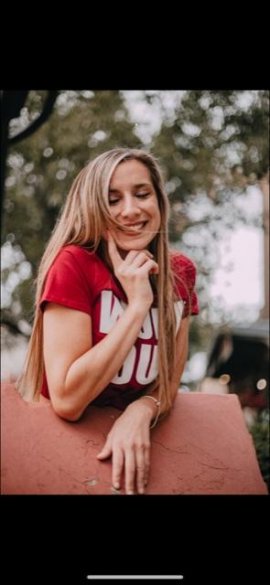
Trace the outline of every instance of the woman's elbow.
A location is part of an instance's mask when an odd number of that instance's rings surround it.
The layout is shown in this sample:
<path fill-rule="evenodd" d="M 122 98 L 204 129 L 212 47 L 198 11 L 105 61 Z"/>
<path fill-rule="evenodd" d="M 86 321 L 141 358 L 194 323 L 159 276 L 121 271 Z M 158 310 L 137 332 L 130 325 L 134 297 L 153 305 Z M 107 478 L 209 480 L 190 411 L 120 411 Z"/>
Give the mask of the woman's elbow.
<path fill-rule="evenodd" d="M 60 400 L 52 399 L 51 401 L 54 412 L 62 419 L 63 419 L 69 422 L 77 422 L 81 417 L 83 413 L 83 411 L 79 411 L 73 406 L 66 401 L 64 400 Z"/>

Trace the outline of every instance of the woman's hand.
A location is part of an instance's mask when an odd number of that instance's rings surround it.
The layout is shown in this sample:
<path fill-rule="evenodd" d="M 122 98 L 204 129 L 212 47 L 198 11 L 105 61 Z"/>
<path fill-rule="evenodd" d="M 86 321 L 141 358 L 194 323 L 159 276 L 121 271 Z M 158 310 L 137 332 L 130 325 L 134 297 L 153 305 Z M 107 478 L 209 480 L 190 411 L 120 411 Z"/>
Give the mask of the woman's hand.
<path fill-rule="evenodd" d="M 107 231 L 108 241 L 108 251 L 113 267 L 114 273 L 121 284 L 127 296 L 129 304 L 136 303 L 141 305 L 144 304 L 148 307 L 153 303 L 153 294 L 149 278 L 149 275 L 153 273 L 158 274 L 158 265 L 153 259 L 153 255 L 147 250 L 142 250 L 138 251 L 134 250 L 129 251 L 124 261 L 118 251 L 116 244 L 110 231 Z"/>
<path fill-rule="evenodd" d="M 144 401 L 136 400 L 128 406 L 121 416 L 117 419 L 109 433 L 107 439 L 103 448 L 97 456 L 100 460 L 105 459 L 112 455 L 112 484 L 115 489 L 120 489 L 121 485 L 121 477 L 123 470 L 125 474 L 125 489 L 127 494 L 134 494 L 136 490 L 139 494 L 143 494 L 148 480 L 150 465 L 150 425 L 153 412 L 150 405 L 147 405 Z"/>

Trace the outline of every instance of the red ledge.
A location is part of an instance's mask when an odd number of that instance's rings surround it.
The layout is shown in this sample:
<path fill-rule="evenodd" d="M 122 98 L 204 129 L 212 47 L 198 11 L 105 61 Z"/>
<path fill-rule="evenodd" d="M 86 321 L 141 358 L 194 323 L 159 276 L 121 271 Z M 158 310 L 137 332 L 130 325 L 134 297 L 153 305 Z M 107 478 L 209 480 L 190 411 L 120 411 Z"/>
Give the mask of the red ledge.
<path fill-rule="evenodd" d="M 251 436 L 247 429 L 237 395 L 216 395 L 196 393 L 178 394 L 172 413 L 152 430 L 151 472 L 146 494 L 267 494 L 267 489 L 260 472 Z M 2 383 L 2 439 L 1 444 L 2 494 L 99 494 L 114 495 L 121 494 L 125 491 L 116 492 L 111 485 L 111 459 L 100 463 L 96 458 L 115 419 L 119 416 L 120 412 L 112 408 L 88 407 L 82 419 L 76 423 L 69 423 L 57 417 L 47 400 L 37 403 L 25 403 L 11 384 Z"/>

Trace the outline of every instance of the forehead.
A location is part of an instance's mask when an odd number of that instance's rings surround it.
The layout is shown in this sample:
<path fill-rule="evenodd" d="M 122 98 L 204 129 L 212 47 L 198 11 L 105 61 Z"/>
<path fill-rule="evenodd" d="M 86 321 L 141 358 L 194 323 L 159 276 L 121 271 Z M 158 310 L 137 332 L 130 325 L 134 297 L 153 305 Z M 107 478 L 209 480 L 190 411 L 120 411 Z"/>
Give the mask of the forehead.
<path fill-rule="evenodd" d="M 112 175 L 110 182 L 110 189 L 119 189 L 124 186 L 126 187 L 129 186 L 143 184 L 145 183 L 152 184 L 151 177 L 149 170 L 143 163 L 137 160 L 129 160 L 119 163 Z"/>

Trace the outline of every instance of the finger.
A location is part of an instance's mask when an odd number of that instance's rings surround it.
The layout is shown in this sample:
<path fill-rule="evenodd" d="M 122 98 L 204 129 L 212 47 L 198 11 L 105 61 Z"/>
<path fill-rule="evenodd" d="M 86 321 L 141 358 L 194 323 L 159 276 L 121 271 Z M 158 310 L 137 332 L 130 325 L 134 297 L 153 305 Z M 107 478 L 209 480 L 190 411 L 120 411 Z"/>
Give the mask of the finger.
<path fill-rule="evenodd" d="M 137 269 L 142 273 L 153 274 L 157 274 L 159 273 L 159 269 L 158 264 L 154 261 L 149 259 Z"/>
<path fill-rule="evenodd" d="M 130 250 L 124 260 L 124 264 L 126 264 L 128 266 L 132 264 L 134 260 L 138 255 L 140 252 L 135 250 Z"/>
<path fill-rule="evenodd" d="M 143 251 L 144 252 L 139 252 L 135 258 L 134 258 L 132 263 L 132 267 L 138 268 L 144 264 L 150 259 L 149 254 L 145 254 L 147 253 Z"/>
<path fill-rule="evenodd" d="M 142 494 L 144 493 L 145 483 L 145 467 L 144 448 L 142 447 L 136 449 L 136 475 L 137 489 L 138 493 Z"/>
<path fill-rule="evenodd" d="M 128 253 L 125 259 L 125 264 L 129 265 L 132 264 L 135 259 L 137 259 L 137 257 L 143 253 L 144 255 L 144 259 L 147 255 L 148 258 L 153 258 L 153 254 L 148 250 L 147 249 L 145 250 L 133 250 Z"/>
<path fill-rule="evenodd" d="M 121 481 L 121 476 L 123 468 L 124 462 L 124 455 L 121 449 L 116 450 L 118 451 L 114 451 L 113 455 L 112 476 L 112 484 L 115 489 L 120 489 Z"/>
<path fill-rule="evenodd" d="M 109 457 L 112 453 L 111 443 L 110 438 L 107 438 L 107 439 L 101 451 L 97 454 L 97 458 L 100 459 L 105 459 Z"/>
<path fill-rule="evenodd" d="M 134 492 L 134 488 L 135 474 L 136 468 L 135 463 L 135 455 L 133 450 L 129 449 L 126 453 L 125 464 L 125 485 L 126 493 L 130 495 L 135 493 Z"/>
<path fill-rule="evenodd" d="M 144 447 L 144 481 L 145 487 L 147 484 L 149 479 L 150 465 L 150 444 Z"/>

